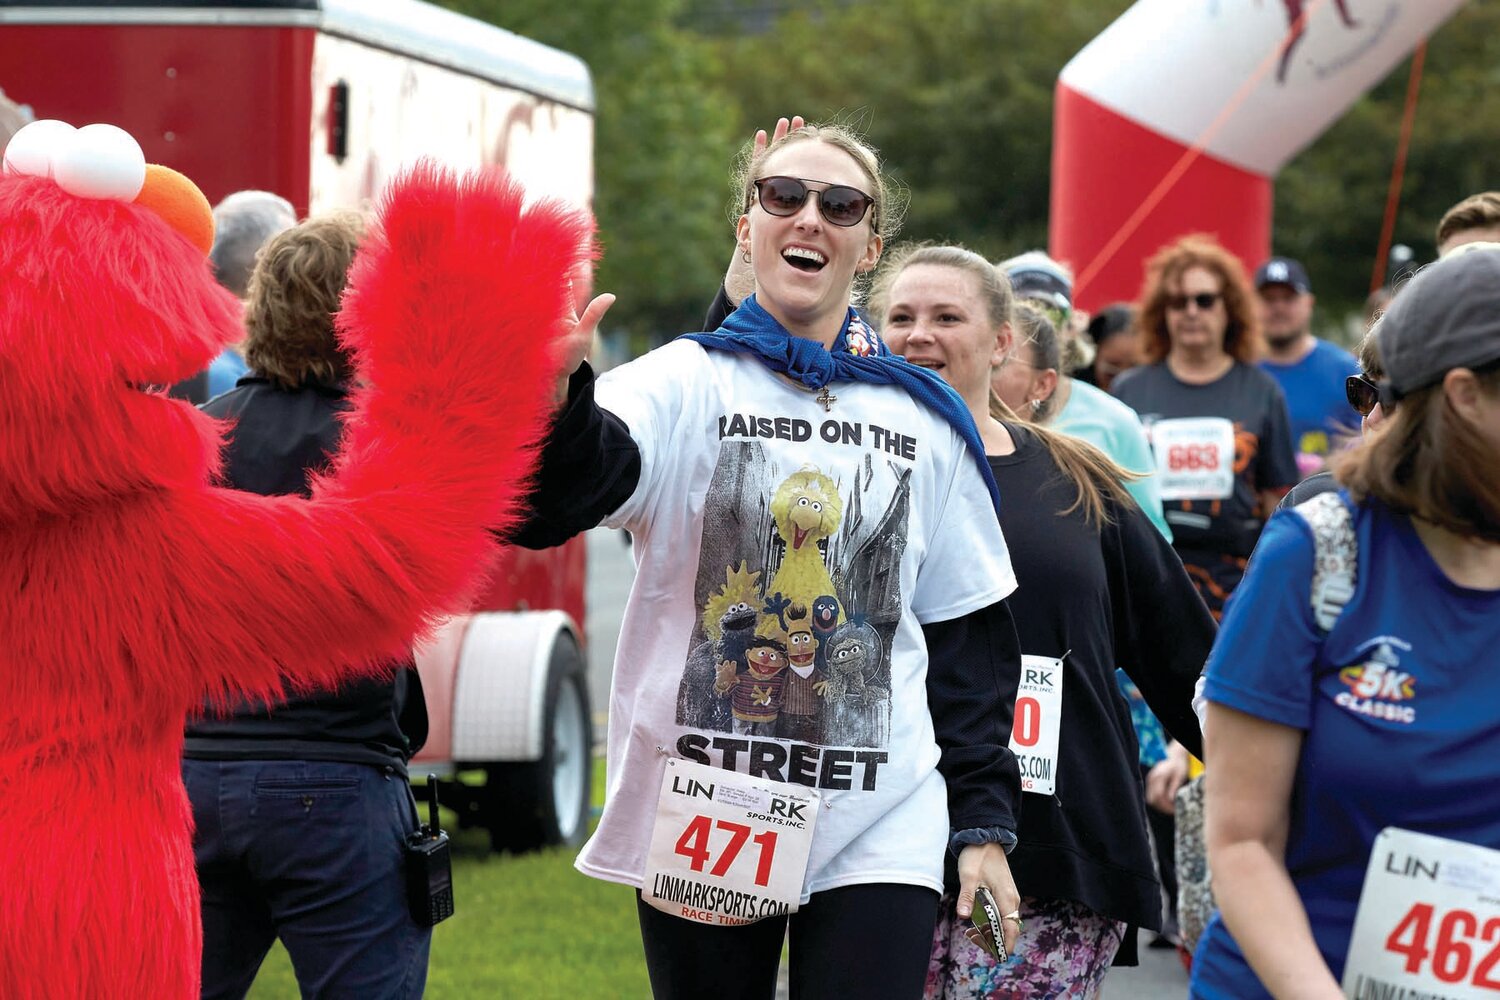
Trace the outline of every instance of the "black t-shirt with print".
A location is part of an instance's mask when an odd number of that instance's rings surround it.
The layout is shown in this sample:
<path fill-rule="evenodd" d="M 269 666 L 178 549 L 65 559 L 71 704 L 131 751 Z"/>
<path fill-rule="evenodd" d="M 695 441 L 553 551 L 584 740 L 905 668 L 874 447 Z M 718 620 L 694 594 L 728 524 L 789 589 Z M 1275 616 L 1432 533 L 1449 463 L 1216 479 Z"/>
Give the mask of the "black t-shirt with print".
<path fill-rule="evenodd" d="M 1299 479 L 1290 434 L 1290 422 L 1283 393 L 1273 378 L 1257 368 L 1237 361 L 1223 377 L 1203 385 L 1185 383 L 1172 374 L 1165 362 L 1136 368 L 1118 377 L 1111 392 L 1138 412 L 1154 446 L 1165 514 L 1178 548 L 1209 550 L 1237 556 L 1248 556 L 1269 511 L 1260 511 L 1258 491 L 1290 489 Z"/>

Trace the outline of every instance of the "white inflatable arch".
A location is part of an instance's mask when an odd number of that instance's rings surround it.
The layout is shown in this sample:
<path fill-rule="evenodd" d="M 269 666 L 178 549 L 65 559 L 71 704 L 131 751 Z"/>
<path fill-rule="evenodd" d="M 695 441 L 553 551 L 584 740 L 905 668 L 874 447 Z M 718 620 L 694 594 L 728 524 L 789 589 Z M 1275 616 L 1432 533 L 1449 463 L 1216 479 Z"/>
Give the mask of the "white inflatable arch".
<path fill-rule="evenodd" d="M 1112 301 L 1134 299 L 1142 283 L 1142 262 L 1166 243 L 1190 232 L 1211 232 L 1251 269 L 1269 256 L 1273 181 L 1276 173 L 1463 5 L 1464 0 L 1139 0 L 1063 68 L 1056 89 L 1050 220 L 1050 253 L 1075 268 L 1077 304 L 1090 310 Z"/>

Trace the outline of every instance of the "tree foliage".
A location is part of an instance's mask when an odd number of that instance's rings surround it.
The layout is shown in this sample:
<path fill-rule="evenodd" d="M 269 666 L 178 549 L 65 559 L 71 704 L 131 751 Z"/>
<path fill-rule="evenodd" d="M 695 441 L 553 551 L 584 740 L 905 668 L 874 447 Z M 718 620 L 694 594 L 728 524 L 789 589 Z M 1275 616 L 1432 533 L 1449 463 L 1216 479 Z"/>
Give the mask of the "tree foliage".
<path fill-rule="evenodd" d="M 1361 100 L 1319 140 L 1290 164 L 1277 180 L 1273 237 L 1276 252 L 1298 257 L 1306 264 L 1326 312 L 1355 308 L 1369 290 L 1398 140 L 1411 60 L 1407 60 Z M 1500 134 L 1492 127 L 1500 112 L 1500 8 L 1483 3 L 1467 5 L 1429 41 L 1393 240 L 1411 245 L 1419 262 L 1433 259 L 1435 225 L 1447 209 L 1469 194 L 1500 187 L 1494 164 L 1500 161 Z"/>
<path fill-rule="evenodd" d="M 595 208 L 604 251 L 595 286 L 620 296 L 605 322 L 647 339 L 697 328 L 722 273 L 730 242 L 722 208 L 726 171 L 739 131 L 735 107 L 718 87 L 708 45 L 673 24 L 681 9 L 678 0 L 565 0 L 447 0 L 446 6 L 580 56 L 591 68 L 596 95 Z"/>
<path fill-rule="evenodd" d="M 847 118 L 864 127 L 895 179 L 910 193 L 906 237 L 961 242 L 991 258 L 1045 245 L 1048 205 L 1052 92 L 1060 66 L 1129 4 L 1120 0 L 1060 4 L 1050 0 L 873 0 L 859 3 L 822 0 L 783 14 L 770 32 L 717 39 L 728 80 L 759 81 L 738 89 L 739 101 L 751 122 L 764 122 L 795 111 L 815 120 Z"/>
<path fill-rule="evenodd" d="M 993 259 L 1045 244 L 1049 204 L 1053 88 L 1060 68 L 1088 41 L 1130 5 L 1128 0 L 638 0 L 451 0 L 448 5 L 584 57 L 594 72 L 597 98 L 597 207 L 605 249 L 598 286 L 621 293 L 610 322 L 659 337 L 695 326 L 732 250 L 728 177 L 733 153 L 756 126 L 769 127 L 780 114 L 850 122 L 865 131 L 910 199 L 904 238 L 961 242 Z M 1358 305 L 1369 286 L 1407 84 L 1404 64 L 1283 172 L 1276 187 L 1274 247 L 1303 260 L 1314 278 L 1325 318 Z M 1500 82 L 1500 11 L 1495 4 L 1469 4 L 1431 40 L 1395 237 L 1430 260 L 1434 225 L 1447 207 L 1469 193 L 1497 185 L 1489 167 L 1499 152 Z"/>

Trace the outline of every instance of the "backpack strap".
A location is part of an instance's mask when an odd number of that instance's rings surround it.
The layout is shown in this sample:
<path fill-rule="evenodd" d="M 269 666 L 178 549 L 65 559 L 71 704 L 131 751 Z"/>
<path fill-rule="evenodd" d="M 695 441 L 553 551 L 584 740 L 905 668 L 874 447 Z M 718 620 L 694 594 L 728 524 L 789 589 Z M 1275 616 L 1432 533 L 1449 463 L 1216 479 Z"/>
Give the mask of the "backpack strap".
<path fill-rule="evenodd" d="M 1310 590 L 1310 600 L 1315 621 L 1319 629 L 1326 634 L 1333 628 L 1344 608 L 1353 597 L 1357 581 L 1358 543 L 1350 510 L 1338 491 L 1320 494 L 1291 508 L 1312 530 L 1315 547 L 1315 564 Z"/>
<path fill-rule="evenodd" d="M 1354 595 L 1357 580 L 1358 544 L 1351 512 L 1338 490 L 1319 494 L 1290 508 L 1307 523 L 1314 536 L 1315 564 L 1310 590 L 1310 600 L 1316 625 L 1324 635 L 1331 631 L 1345 607 Z M 1207 677 L 1200 675 L 1196 682 L 1192 705 L 1202 727 L 1206 716 L 1207 701 L 1204 692 Z"/>

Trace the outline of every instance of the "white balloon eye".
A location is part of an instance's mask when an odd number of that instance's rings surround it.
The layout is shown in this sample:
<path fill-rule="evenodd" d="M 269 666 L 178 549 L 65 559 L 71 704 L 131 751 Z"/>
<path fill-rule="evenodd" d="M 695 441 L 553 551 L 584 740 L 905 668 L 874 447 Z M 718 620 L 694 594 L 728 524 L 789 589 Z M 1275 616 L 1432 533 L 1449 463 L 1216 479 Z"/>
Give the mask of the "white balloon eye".
<path fill-rule="evenodd" d="M 53 177 L 63 189 L 78 197 L 131 201 L 140 193 L 146 177 L 146 163 L 143 152 L 135 139 L 122 129 L 109 124 L 90 124 L 66 137 L 53 157 Z"/>
<path fill-rule="evenodd" d="M 77 130 L 68 123 L 57 120 L 43 119 L 27 124 L 12 136 L 4 151 L 3 168 L 6 173 L 49 178 L 53 176 L 53 162 L 55 155 L 63 145 Z"/>

